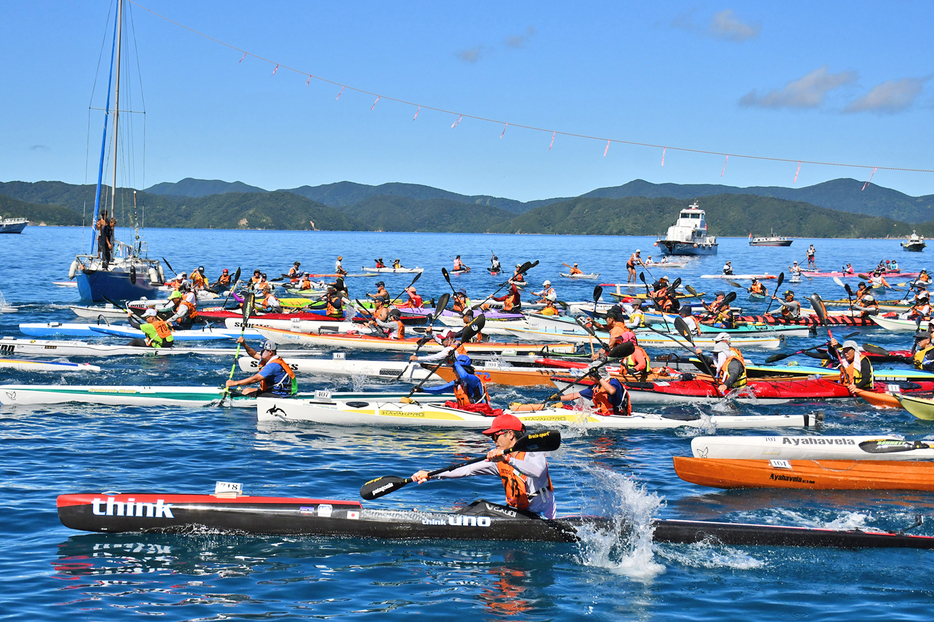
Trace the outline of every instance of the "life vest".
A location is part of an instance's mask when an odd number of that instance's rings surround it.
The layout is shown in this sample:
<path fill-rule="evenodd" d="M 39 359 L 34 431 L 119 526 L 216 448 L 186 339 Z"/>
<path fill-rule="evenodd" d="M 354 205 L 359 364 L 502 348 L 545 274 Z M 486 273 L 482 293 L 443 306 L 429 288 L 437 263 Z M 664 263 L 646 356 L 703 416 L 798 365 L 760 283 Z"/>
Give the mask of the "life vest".
<path fill-rule="evenodd" d="M 793 311 L 792 308 L 783 306 L 781 312 L 781 316 L 786 318 L 790 318 L 797 319 L 800 317 L 800 305 Z"/>
<path fill-rule="evenodd" d="M 260 283 L 263 277 L 259 276 L 252 276 L 250 280 L 250 284 L 252 285 L 256 285 Z"/>
<path fill-rule="evenodd" d="M 170 343 L 174 342 L 171 329 L 167 323 L 160 319 L 155 319 L 151 324 L 155 331 L 159 342 L 153 347 L 161 347 L 163 343 Z M 147 337 L 146 342 L 148 346 L 153 346 L 154 340 Z"/>
<path fill-rule="evenodd" d="M 557 316 L 558 314 L 558 310 L 553 307 L 546 307 L 540 311 L 541 316 L 542 315 L 551 316 Z"/>
<path fill-rule="evenodd" d="M 463 264 L 461 260 L 457 259 L 455 259 L 453 265 L 455 271 L 459 271 L 463 269 Z"/>
<path fill-rule="evenodd" d="M 454 352 L 458 355 L 467 355 L 468 353 L 466 348 L 464 344 L 462 343 L 457 346 L 458 347 L 454 349 Z"/>
<path fill-rule="evenodd" d="M 915 368 L 920 370 L 929 371 L 934 363 L 934 354 L 932 354 L 932 359 L 927 359 L 927 355 L 932 352 L 934 352 L 934 343 L 925 348 L 917 351 L 913 356 L 913 363 Z"/>
<path fill-rule="evenodd" d="M 729 365 L 731 361 L 737 360 L 743 365 L 743 370 L 731 388 L 738 388 L 745 387 L 747 383 L 747 378 L 745 362 L 741 353 L 734 348 L 730 348 L 729 353 L 720 370 L 718 375 L 718 379 L 721 384 L 725 384 L 729 376 Z"/>
<path fill-rule="evenodd" d="M 530 498 L 528 490 L 528 477 L 517 470 L 507 462 L 502 461 L 496 463 L 499 474 L 503 483 L 508 506 L 524 510 L 530 508 L 530 502 L 534 495 Z M 524 459 L 527 452 L 519 452 L 512 455 L 517 459 Z M 549 476 L 548 481 L 547 490 L 551 491 L 555 490 Z"/>
<path fill-rule="evenodd" d="M 337 294 L 327 296 L 326 303 L 326 314 L 331 317 L 343 317 L 342 297 L 338 294 Z"/>
<path fill-rule="evenodd" d="M 636 327 L 646 327 L 645 315 L 640 309 L 639 311 L 635 311 L 630 315 L 630 319 L 638 318 L 638 323 Z"/>
<path fill-rule="evenodd" d="M 272 309 L 277 308 L 281 309 L 281 304 L 275 298 L 272 293 L 267 293 L 264 297 L 261 304 L 264 310 L 268 310 Z M 273 300 L 276 304 L 271 304 Z"/>
<path fill-rule="evenodd" d="M 303 277 L 300 284 L 300 289 L 305 290 L 311 289 L 311 283 L 310 278 L 306 277 Z"/>
<path fill-rule="evenodd" d="M 376 268 L 385 268 L 385 264 L 381 261 L 376 261 Z"/>
<path fill-rule="evenodd" d="M 467 302 L 461 302 L 459 298 L 454 301 L 452 307 L 453 311 L 459 313 L 463 313 L 469 306 Z"/>
<path fill-rule="evenodd" d="M 298 270 L 293 266 L 289 271 L 290 282 L 294 284 L 298 282 L 300 278 Z"/>
<path fill-rule="evenodd" d="M 416 294 L 409 294 L 409 299 L 406 305 L 412 308 L 421 308 L 423 304 L 423 300 L 422 297 Z"/>
<path fill-rule="evenodd" d="M 205 279 L 198 270 L 192 273 L 192 281 L 194 286 L 198 288 L 204 288 L 207 284 Z"/>
<path fill-rule="evenodd" d="M 467 387 L 464 381 L 458 379 L 455 384 L 453 389 L 458 405 L 461 406 L 483 402 L 490 404 L 489 396 L 485 385 L 481 379 L 479 386 L 479 390 L 475 395 L 470 395 L 467 390 Z"/>
<path fill-rule="evenodd" d="M 275 386 L 271 381 L 264 378 L 261 383 L 261 388 L 262 392 L 269 392 L 276 387 L 285 388 L 285 384 L 288 378 L 290 383 L 289 390 L 289 395 L 295 395 L 297 392 L 297 382 L 295 373 L 287 363 L 279 356 L 275 356 L 266 363 L 268 364 L 275 363 L 279 364 L 286 374 Z"/>
<path fill-rule="evenodd" d="M 623 400 L 620 407 L 613 405 L 607 392 L 601 385 L 595 384 L 592 390 L 592 401 L 597 412 L 602 415 L 616 415 L 631 416 L 631 403 L 628 392 L 623 386 Z"/>
<path fill-rule="evenodd" d="M 852 364 L 846 365 L 841 373 L 841 383 L 858 385 L 863 379 L 861 371 L 861 362 L 863 357 L 856 353 Z M 870 367 L 869 386 L 872 387 L 874 383 L 874 373 L 870 362 Z"/>
<path fill-rule="evenodd" d="M 189 294 L 181 299 L 180 304 L 188 308 L 187 316 L 189 320 L 193 320 L 198 317 L 197 306 L 197 300 L 194 294 Z M 194 298 L 194 302 L 188 300 L 189 295 Z"/>
<path fill-rule="evenodd" d="M 632 369 L 634 373 L 637 373 L 643 376 L 643 378 L 647 376 L 650 371 L 650 360 L 648 355 L 644 349 L 640 346 L 635 346 L 634 352 L 622 361 L 627 369 Z M 635 368 L 638 363 L 636 359 L 636 354 L 640 352 L 645 362 L 645 369 L 640 371 L 636 372 Z"/>
<path fill-rule="evenodd" d="M 751 293 L 758 294 L 765 294 L 764 286 L 760 283 L 756 283 L 752 284 L 750 289 Z"/>
<path fill-rule="evenodd" d="M 929 317 L 931 313 L 931 308 L 930 304 L 919 302 L 912 306 L 909 312 L 908 319 L 914 319 L 918 317 L 925 318 Z"/>
<path fill-rule="evenodd" d="M 405 328 L 404 323 L 400 320 L 402 319 L 398 319 L 394 321 L 397 325 L 396 338 L 401 340 L 405 338 L 404 330 Z"/>
<path fill-rule="evenodd" d="M 221 275 L 217 281 L 217 284 L 224 286 L 229 285 L 231 281 L 231 277 L 228 273 L 227 275 Z"/>

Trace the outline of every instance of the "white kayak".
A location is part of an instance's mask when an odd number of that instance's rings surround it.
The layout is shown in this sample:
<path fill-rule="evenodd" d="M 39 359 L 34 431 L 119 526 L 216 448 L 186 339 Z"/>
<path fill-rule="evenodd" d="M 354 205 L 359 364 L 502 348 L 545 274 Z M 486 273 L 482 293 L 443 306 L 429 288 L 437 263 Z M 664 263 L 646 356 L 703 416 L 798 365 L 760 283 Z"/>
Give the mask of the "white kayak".
<path fill-rule="evenodd" d="M 74 356 L 83 357 L 99 357 L 141 355 L 157 355 L 161 356 L 176 355 L 195 355 L 219 357 L 232 357 L 235 353 L 235 348 L 204 348 L 190 347 L 154 348 L 104 344 L 65 340 L 19 339 L 12 337 L 1 337 L 0 342 L 0 354 L 6 355 L 13 354 L 35 356 L 68 357 Z M 321 350 L 304 349 L 290 351 L 280 350 L 280 354 L 307 356 L 321 353 Z"/>
<path fill-rule="evenodd" d="M 688 262 L 686 261 L 665 261 L 661 262 L 647 261 L 643 263 L 646 268 L 683 268 L 687 266 Z"/>
<path fill-rule="evenodd" d="M 558 339 L 579 344 L 584 344 L 597 341 L 577 326 L 576 330 L 570 326 L 562 329 L 542 328 L 522 328 L 506 327 L 504 331 L 515 338 L 533 341 L 537 342 Z M 743 334 L 731 333 L 731 344 L 735 347 L 742 349 L 755 349 L 772 350 L 780 348 L 784 342 L 784 336 L 747 336 Z M 667 348 L 673 347 L 678 343 L 684 343 L 683 338 L 675 335 L 668 336 L 648 330 L 637 329 L 635 333 L 640 346 Z M 715 333 L 710 333 L 705 336 L 695 337 L 694 341 L 695 345 L 704 349 L 712 349 L 715 344 Z M 606 343 L 609 338 L 609 333 L 598 331 L 595 333 Z"/>
<path fill-rule="evenodd" d="M 360 329 L 362 325 L 355 323 L 329 320 L 277 319 L 266 319 L 260 316 L 250 317 L 247 326 L 251 328 L 260 327 L 273 328 L 304 333 L 319 332 L 322 328 L 338 332 L 344 332 Z M 226 318 L 224 322 L 227 329 L 239 332 L 242 325 L 242 318 Z"/>
<path fill-rule="evenodd" d="M 914 332 L 919 330 L 919 324 L 912 320 L 896 318 L 890 318 L 878 316 L 871 316 L 872 321 L 879 326 L 889 331 L 898 332 Z M 927 322 L 923 320 L 921 325 L 926 328 Z"/>
<path fill-rule="evenodd" d="M 471 428 L 481 429 L 489 427 L 492 417 L 479 413 L 424 402 L 425 393 L 418 393 L 413 402 L 369 400 L 360 399 L 331 401 L 261 398 L 256 399 L 257 417 L 259 421 L 288 421 L 361 426 L 386 425 Z M 593 428 L 638 429 L 665 429 L 687 427 L 732 429 L 753 428 L 806 427 L 817 423 L 811 415 L 758 415 L 678 417 L 645 413 L 635 413 L 631 416 L 607 416 L 585 411 L 565 409 L 547 409 L 536 411 L 503 411 L 517 417 L 527 425 L 564 425 Z"/>
<path fill-rule="evenodd" d="M 24 371 L 63 372 L 99 372 L 101 368 L 98 366 L 85 363 L 57 362 L 44 362 L 15 359 L 0 359 L 0 368 Z"/>
<path fill-rule="evenodd" d="M 560 276 L 567 278 L 576 279 L 593 280 L 599 277 L 600 273 L 577 273 L 579 274 L 561 273 L 559 272 Z"/>
<path fill-rule="evenodd" d="M 234 330 L 217 328 L 193 328 L 189 330 L 173 331 L 172 335 L 175 342 L 186 341 L 195 341 L 236 339 L 240 337 L 242 332 L 238 329 Z M 92 336 L 111 336 L 129 338 L 144 338 L 145 336 L 143 332 L 130 326 L 100 325 L 88 325 Z M 242 336 L 247 339 L 258 340 L 263 338 L 261 334 L 251 329 L 243 331 Z"/>
<path fill-rule="evenodd" d="M 383 268 L 369 267 L 362 267 L 362 270 L 367 273 L 421 273 L 425 270 L 419 267 L 411 268 L 406 268 L 402 267 L 398 268 L 387 267 Z"/>
<path fill-rule="evenodd" d="M 701 275 L 701 279 L 713 279 L 736 280 L 751 280 L 756 279 L 760 280 L 777 279 L 777 276 L 766 273 L 764 274 L 734 274 L 726 275 L 722 274 L 714 275 Z"/>
<path fill-rule="evenodd" d="M 109 304 L 101 307 L 73 306 L 68 307 L 80 318 L 95 320 L 99 319 L 114 320 L 126 320 L 128 316 L 126 311 Z"/>
<path fill-rule="evenodd" d="M 417 382 L 431 377 L 429 370 L 424 369 L 418 362 L 398 361 L 351 360 L 343 358 L 343 353 L 335 353 L 333 358 L 318 358 L 284 357 L 285 362 L 291 367 L 296 374 L 309 375 L 326 375 L 352 377 L 357 376 L 402 382 Z M 242 371 L 256 373 L 259 369 L 259 360 L 249 357 L 241 357 L 237 363 Z"/>
<path fill-rule="evenodd" d="M 218 387 L 170 386 L 134 386 L 86 385 L 82 386 L 52 385 L 0 385 L 0 405 L 42 405 L 68 403 L 78 403 L 108 405 L 161 406 L 201 406 L 218 405 L 224 390 Z M 335 399 L 352 400 L 367 399 L 398 400 L 406 396 L 408 392 L 394 393 L 331 393 L 327 391 L 318 391 L 311 393 L 300 393 L 292 398 L 282 398 L 282 401 L 315 400 L 331 404 Z M 257 399 L 232 394 L 224 404 L 239 407 L 253 407 Z M 429 397 L 425 401 L 454 399 L 453 393 Z"/>
<path fill-rule="evenodd" d="M 921 441 L 908 441 L 900 437 L 876 435 L 874 436 L 703 436 L 692 439 L 691 446 L 694 457 L 717 459 L 847 460 L 934 460 L 934 445 Z"/>

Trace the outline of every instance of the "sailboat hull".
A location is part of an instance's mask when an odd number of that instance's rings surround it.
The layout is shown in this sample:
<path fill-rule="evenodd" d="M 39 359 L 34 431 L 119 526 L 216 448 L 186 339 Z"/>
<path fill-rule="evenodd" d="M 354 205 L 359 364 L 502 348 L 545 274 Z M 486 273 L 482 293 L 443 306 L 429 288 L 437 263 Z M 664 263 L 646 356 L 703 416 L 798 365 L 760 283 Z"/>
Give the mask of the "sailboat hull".
<path fill-rule="evenodd" d="M 130 272 L 118 271 L 107 271 L 79 270 L 75 277 L 80 298 L 83 300 L 97 302 L 105 301 L 105 297 L 111 300 L 137 300 L 143 297 L 152 298 L 159 297 L 160 291 L 149 283 L 148 277 L 143 274 L 137 273 L 136 283 L 131 283 Z"/>

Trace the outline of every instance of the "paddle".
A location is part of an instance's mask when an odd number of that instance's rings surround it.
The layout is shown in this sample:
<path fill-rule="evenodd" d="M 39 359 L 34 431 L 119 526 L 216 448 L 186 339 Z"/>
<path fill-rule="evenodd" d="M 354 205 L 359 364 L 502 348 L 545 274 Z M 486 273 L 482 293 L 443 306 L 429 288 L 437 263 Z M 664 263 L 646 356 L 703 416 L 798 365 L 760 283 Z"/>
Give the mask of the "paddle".
<path fill-rule="evenodd" d="M 174 269 L 165 257 L 162 257 L 163 262 L 165 263 L 167 267 L 171 270 L 173 274 L 177 275 L 176 271 Z"/>
<path fill-rule="evenodd" d="M 850 316 L 852 318 L 854 317 L 853 312 L 853 293 L 851 288 L 849 284 L 844 284 L 844 287 L 847 293 L 848 297 L 849 304 Z"/>
<path fill-rule="evenodd" d="M 434 313 L 428 329 L 430 331 L 432 326 L 444 311 L 450 299 L 450 295 L 446 292 L 440 296 L 438 301 L 436 304 Z M 422 345 L 433 339 L 430 334 L 425 334 L 419 341 L 413 356 L 417 356 L 417 355 Z M 398 381 L 408 369 L 408 365 L 407 364 L 393 380 L 393 382 Z"/>
<path fill-rule="evenodd" d="M 587 319 L 582 316 L 575 317 L 575 322 L 583 329 L 592 337 L 597 339 L 598 343 L 605 349 L 609 349 L 608 347 L 597 334 L 594 330 L 592 326 L 590 326 Z"/>
<path fill-rule="evenodd" d="M 782 271 L 778 276 L 775 287 L 773 291 L 773 295 L 778 296 L 779 289 L 784 281 L 785 275 Z M 767 315 L 770 309 L 773 299 L 774 298 L 770 297 L 766 310 L 764 314 Z"/>
<path fill-rule="evenodd" d="M 678 316 L 674 321 L 677 331 L 690 343 L 692 347 L 696 347 L 690 329 L 682 317 Z M 723 397 L 720 393 L 719 388 L 719 384 L 717 380 L 716 375 L 710 367 L 702 353 L 699 358 L 709 375 L 713 378 L 714 388 L 718 397 Z M 735 296 L 735 292 L 731 292 Z"/>
<path fill-rule="evenodd" d="M 236 271 L 234 276 L 233 283 L 228 291 L 228 294 L 222 306 L 222 309 L 225 308 L 231 294 L 234 290 L 239 282 L 241 274 L 241 269 L 239 266 Z"/>
<path fill-rule="evenodd" d="M 524 435 L 518 439 L 513 447 L 504 451 L 504 454 L 527 451 L 533 452 L 554 451 L 560 447 L 561 437 L 559 431 L 544 431 Z M 394 492 L 413 482 L 413 478 L 402 478 L 394 476 L 383 476 L 367 482 L 361 487 L 360 492 L 361 497 L 366 500 L 376 499 Z M 428 479 L 440 474 L 465 466 L 486 460 L 486 455 L 461 463 L 442 468 L 428 473 Z"/>
<path fill-rule="evenodd" d="M 768 357 L 765 361 L 766 364 L 770 364 L 790 357 L 795 355 L 809 352 L 827 346 L 827 342 L 819 345 L 800 350 L 795 352 L 774 354 Z M 859 334 L 859 332 L 855 332 L 849 334 L 844 337 L 844 340 L 849 339 Z"/>
<path fill-rule="evenodd" d="M 651 293 L 647 284 L 645 277 L 644 272 L 640 272 L 639 277 L 646 289 L 646 293 L 648 298 L 651 299 Z"/>
<path fill-rule="evenodd" d="M 481 314 L 464 327 L 460 343 L 452 347 L 452 352 L 456 351 L 457 347 L 468 341 L 475 335 L 480 332 L 485 325 L 486 316 Z M 417 390 L 423 386 L 425 382 L 431 378 L 439 369 L 448 362 L 444 359 L 437 365 L 431 369 L 429 374 L 416 385 L 410 391 L 401 401 L 405 404 Z"/>
<path fill-rule="evenodd" d="M 479 309 L 483 304 L 489 300 L 504 287 L 511 284 L 511 279 L 501 284 L 492 294 L 487 296 L 480 302 L 472 306 L 471 310 Z M 523 274 L 540 263 L 537 259 L 536 261 L 532 262 L 527 261 L 521 265 L 518 271 L 518 274 Z"/>
<path fill-rule="evenodd" d="M 446 280 L 452 291 L 456 296 L 456 292 L 457 293 L 452 284 L 450 278 L 449 274 L 446 268 L 442 267 L 441 271 L 444 278 Z"/>
<path fill-rule="evenodd" d="M 243 304 L 243 309 L 241 329 L 241 333 L 240 337 L 242 340 L 254 303 L 254 294 L 251 292 Z M 233 363 L 228 380 L 232 380 L 235 373 L 240 350 L 242 344 L 238 342 Z M 230 388 L 225 385 L 224 390 L 219 400 L 219 405 L 223 403 L 229 393 Z"/>
<path fill-rule="evenodd" d="M 607 358 L 593 363 L 588 367 L 587 372 L 580 378 L 573 381 L 556 393 L 548 397 L 546 401 L 551 402 L 559 400 L 562 394 L 567 391 L 570 387 L 582 384 L 584 379 L 591 374 L 609 363 L 611 359 L 621 359 L 630 356 L 635 350 L 635 344 L 632 342 L 625 342 L 616 346 L 607 354 Z M 543 402 L 539 410 L 543 410 L 545 406 Z"/>
<path fill-rule="evenodd" d="M 743 289 L 745 289 L 742 285 L 735 281 L 729 280 L 727 280 L 727 283 L 732 286 L 736 288 Z"/>

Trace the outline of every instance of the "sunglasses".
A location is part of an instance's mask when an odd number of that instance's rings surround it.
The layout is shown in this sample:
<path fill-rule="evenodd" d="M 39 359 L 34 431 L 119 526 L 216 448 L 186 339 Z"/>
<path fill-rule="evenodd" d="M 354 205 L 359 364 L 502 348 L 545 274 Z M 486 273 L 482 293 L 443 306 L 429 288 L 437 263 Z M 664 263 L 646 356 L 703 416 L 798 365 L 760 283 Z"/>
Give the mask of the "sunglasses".
<path fill-rule="evenodd" d="M 494 441 L 498 439 L 500 437 L 508 432 L 512 432 L 512 430 L 502 430 L 492 434 L 492 437 Z"/>

